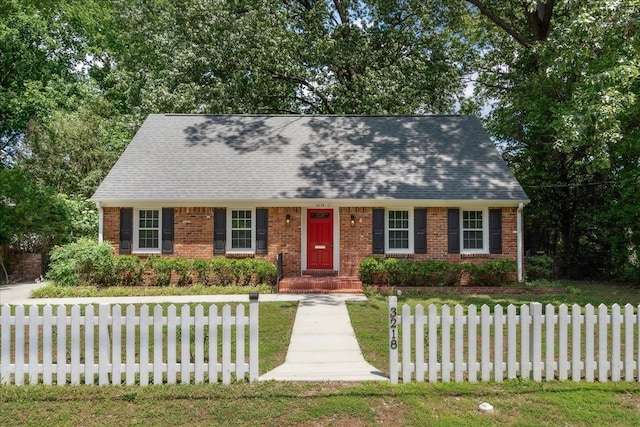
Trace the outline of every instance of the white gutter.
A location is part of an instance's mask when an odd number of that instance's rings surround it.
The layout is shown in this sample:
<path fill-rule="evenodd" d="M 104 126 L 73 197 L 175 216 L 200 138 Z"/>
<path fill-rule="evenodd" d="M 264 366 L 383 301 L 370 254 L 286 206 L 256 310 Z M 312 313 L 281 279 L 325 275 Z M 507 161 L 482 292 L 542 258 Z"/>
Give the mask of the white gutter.
<path fill-rule="evenodd" d="M 524 281 L 523 266 L 523 238 L 522 234 L 523 222 L 523 210 L 524 204 L 520 202 L 517 211 L 517 279 L 520 284 Z"/>
<path fill-rule="evenodd" d="M 99 221 L 98 240 L 99 243 L 103 243 L 104 238 L 103 233 L 103 215 L 104 217 L 103 209 L 100 202 L 98 200 L 96 203 L 96 208 L 97 206 L 99 216 L 98 221 Z"/>

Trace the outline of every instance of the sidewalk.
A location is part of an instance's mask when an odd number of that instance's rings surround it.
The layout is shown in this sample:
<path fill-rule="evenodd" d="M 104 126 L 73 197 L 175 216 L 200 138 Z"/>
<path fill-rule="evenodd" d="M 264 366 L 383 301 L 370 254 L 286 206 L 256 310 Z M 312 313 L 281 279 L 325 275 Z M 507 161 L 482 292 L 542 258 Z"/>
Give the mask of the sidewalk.
<path fill-rule="evenodd" d="M 259 302 L 299 301 L 290 343 L 284 364 L 261 376 L 258 380 L 297 381 L 388 381 L 384 374 L 364 360 L 353 330 L 345 301 L 367 301 L 366 295 L 358 294 L 260 294 Z M 58 298 L 29 299 L 29 293 L 43 284 L 34 283 L 0 285 L 0 304 L 47 305 L 99 304 L 104 303 L 125 305 L 167 303 L 181 304 L 190 303 L 206 303 L 249 302 L 249 295 L 200 295 L 178 296 Z"/>
<path fill-rule="evenodd" d="M 276 380 L 281 381 L 388 381 L 384 374 L 364 360 L 352 327 L 345 301 L 359 297 L 366 301 L 365 296 L 344 297 L 337 295 L 308 295 L 308 297 L 300 300 L 285 363 L 260 377 L 260 381 Z"/>

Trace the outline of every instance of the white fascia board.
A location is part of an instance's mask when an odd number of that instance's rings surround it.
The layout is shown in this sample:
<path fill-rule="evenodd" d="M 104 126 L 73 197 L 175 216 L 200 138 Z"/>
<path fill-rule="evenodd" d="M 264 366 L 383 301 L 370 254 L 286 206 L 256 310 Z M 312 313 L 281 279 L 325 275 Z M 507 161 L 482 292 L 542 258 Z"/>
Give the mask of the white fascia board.
<path fill-rule="evenodd" d="M 308 208 L 353 207 L 457 207 L 461 206 L 470 207 L 518 207 L 521 203 L 526 206 L 531 200 L 477 200 L 467 199 L 451 200 L 417 199 L 221 199 L 217 200 L 197 199 L 98 199 L 89 199 L 95 202 L 99 202 L 102 207 L 206 207 L 304 207 Z"/>

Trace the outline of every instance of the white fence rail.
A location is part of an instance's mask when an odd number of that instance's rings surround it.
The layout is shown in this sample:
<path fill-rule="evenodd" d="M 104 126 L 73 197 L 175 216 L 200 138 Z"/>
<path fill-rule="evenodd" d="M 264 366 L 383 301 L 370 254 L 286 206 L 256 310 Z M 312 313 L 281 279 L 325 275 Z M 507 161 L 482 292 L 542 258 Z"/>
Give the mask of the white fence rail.
<path fill-rule="evenodd" d="M 94 306 L 49 306 L 15 306 L 3 305 L 0 311 L 0 383 L 28 384 L 108 384 L 191 383 L 216 382 L 231 383 L 233 373 L 236 379 L 253 381 L 258 378 L 258 300 L 253 298 L 249 304 L 249 314 L 245 316 L 245 306 L 239 303 L 233 316 L 230 305 L 225 305 L 220 314 L 216 305 L 210 305 L 207 314 L 201 304 L 192 309 L 189 305 L 182 306 L 178 314 L 175 304 L 168 306 L 165 313 L 162 306 L 156 305 L 151 313 L 149 306 L 126 306 L 124 313 L 120 305 L 100 304 L 96 315 Z M 245 358 L 245 336 L 249 332 L 248 364 Z"/>
<path fill-rule="evenodd" d="M 389 297 L 389 312 L 390 379 L 392 383 L 418 381 L 469 382 L 523 378 L 539 381 L 555 379 L 594 382 L 637 380 L 640 373 L 639 307 L 613 305 L 610 310 L 606 305 L 598 305 L 597 312 L 592 305 L 571 307 L 547 305 L 536 303 L 519 306 L 510 305 L 505 309 L 497 304 L 492 311 L 484 304 L 478 313 L 477 306 L 455 306 L 452 313 L 450 306 L 429 305 L 426 311 L 422 305 L 417 305 L 413 314 L 410 306 L 404 305 L 399 313 L 396 297 Z"/>

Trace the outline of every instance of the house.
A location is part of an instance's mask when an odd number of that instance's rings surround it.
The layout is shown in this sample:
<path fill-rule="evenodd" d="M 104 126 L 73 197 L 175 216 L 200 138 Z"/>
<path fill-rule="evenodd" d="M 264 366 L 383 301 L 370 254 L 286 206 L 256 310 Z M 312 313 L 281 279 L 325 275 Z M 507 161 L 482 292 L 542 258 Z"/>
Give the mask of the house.
<path fill-rule="evenodd" d="M 476 117 L 455 115 L 431 116 L 205 115 L 151 114 L 92 197 L 99 209 L 99 238 L 113 243 L 119 254 L 152 254 L 196 258 L 219 257 L 253 257 L 273 260 L 282 252 L 284 277 L 295 277 L 309 271 L 328 272 L 341 276 L 357 276 L 361 259 L 370 256 L 481 262 L 491 259 L 510 258 L 518 261 L 518 277 L 522 280 L 522 208 L 529 200 Z"/>

